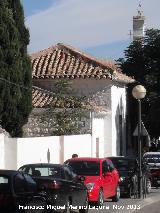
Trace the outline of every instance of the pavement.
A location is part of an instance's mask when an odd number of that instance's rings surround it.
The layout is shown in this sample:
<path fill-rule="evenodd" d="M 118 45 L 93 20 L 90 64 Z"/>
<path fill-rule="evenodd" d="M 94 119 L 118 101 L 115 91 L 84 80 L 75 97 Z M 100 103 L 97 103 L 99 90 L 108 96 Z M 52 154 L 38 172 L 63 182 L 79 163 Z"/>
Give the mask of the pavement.
<path fill-rule="evenodd" d="M 153 211 L 154 207 L 154 203 L 156 205 L 160 200 L 160 189 L 151 188 L 151 192 L 148 196 L 147 194 L 147 198 L 143 199 L 138 199 L 130 198 L 132 199 L 126 198 L 122 198 L 117 202 L 112 202 L 109 200 L 106 202 L 105 202 L 104 206 L 100 209 L 89 209 L 89 213 L 94 213 L 98 211 L 98 213 L 100 212 L 101 213 L 105 212 L 106 213 L 144 213 L 142 212 L 148 213 L 145 211 L 145 207 L 147 209 L 150 207 Z M 159 213 L 160 211 L 160 206 L 158 212 L 155 211 L 155 213 Z M 150 212 L 154 212 L 152 211 L 147 211 Z"/>
<path fill-rule="evenodd" d="M 159 213 L 160 211 L 160 201 L 155 203 L 154 203 L 150 205 L 148 205 L 142 208 L 138 213 Z"/>

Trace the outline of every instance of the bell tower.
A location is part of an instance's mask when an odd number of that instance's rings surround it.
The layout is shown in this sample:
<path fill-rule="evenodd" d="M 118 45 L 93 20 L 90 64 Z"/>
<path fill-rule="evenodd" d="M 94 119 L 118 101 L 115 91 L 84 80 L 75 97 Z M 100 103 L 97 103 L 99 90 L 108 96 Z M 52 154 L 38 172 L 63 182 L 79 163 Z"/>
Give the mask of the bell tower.
<path fill-rule="evenodd" d="M 145 21 L 145 15 L 144 17 L 143 12 L 141 7 L 141 3 L 139 0 L 138 13 L 136 16 L 133 16 L 133 41 L 137 40 L 141 40 L 144 37 L 145 33 L 145 29 L 144 25 Z"/>

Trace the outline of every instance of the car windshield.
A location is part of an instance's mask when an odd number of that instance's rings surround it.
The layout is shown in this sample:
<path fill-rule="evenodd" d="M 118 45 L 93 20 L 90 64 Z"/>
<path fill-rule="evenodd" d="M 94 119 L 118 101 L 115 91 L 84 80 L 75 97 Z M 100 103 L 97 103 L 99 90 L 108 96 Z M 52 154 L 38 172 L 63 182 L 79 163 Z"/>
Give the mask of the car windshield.
<path fill-rule="evenodd" d="M 8 177 L 2 176 L 0 176 L 0 193 L 7 193 L 9 190 L 9 181 Z"/>
<path fill-rule="evenodd" d="M 94 176 L 99 176 L 100 174 L 100 163 L 96 161 L 69 161 L 71 162 L 66 163 L 72 167 L 74 172 L 79 175 Z"/>
<path fill-rule="evenodd" d="M 126 171 L 134 169 L 136 165 L 135 164 L 135 160 L 127 159 L 112 159 L 112 161 L 114 165 L 118 170 L 122 171 Z"/>
<path fill-rule="evenodd" d="M 19 171 L 22 171 L 32 176 L 53 176 L 57 178 L 60 178 L 62 175 L 61 168 L 57 166 L 39 165 L 32 165 L 30 166 L 25 166 L 20 168 Z"/>
<path fill-rule="evenodd" d="M 149 154 L 145 156 L 144 157 L 144 161 L 146 161 L 148 163 L 160 163 L 160 155 L 156 154 L 152 155 L 154 154 Z"/>

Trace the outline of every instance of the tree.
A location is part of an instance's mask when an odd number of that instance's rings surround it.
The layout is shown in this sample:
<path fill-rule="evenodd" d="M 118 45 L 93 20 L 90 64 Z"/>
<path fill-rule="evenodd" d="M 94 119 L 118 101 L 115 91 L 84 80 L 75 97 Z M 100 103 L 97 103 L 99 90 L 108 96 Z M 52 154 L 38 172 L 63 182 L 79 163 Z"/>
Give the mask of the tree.
<path fill-rule="evenodd" d="M 24 24 L 24 14 L 22 6 L 19 0 L 4 0 L 0 2 L 0 118 L 2 127 L 12 135 L 10 136 L 21 136 L 23 132 L 22 131 L 22 126 L 27 122 L 28 116 L 31 110 L 32 102 L 32 91 L 31 87 L 32 85 L 31 68 L 31 64 L 29 56 L 27 54 L 27 46 L 29 43 L 29 32 L 26 28 Z"/>
<path fill-rule="evenodd" d="M 160 115 L 159 111 L 160 105 L 160 68 L 160 30 L 156 29 L 148 29 L 144 38 L 144 40 L 133 41 L 128 48 L 124 51 L 125 57 L 118 60 L 122 69 L 124 73 L 135 78 L 136 81 L 145 86 L 147 91 L 147 97 L 143 100 L 142 104 L 142 118 L 152 138 L 156 137 L 157 138 L 160 134 L 159 130 L 160 122 Z M 135 106 L 131 108 L 134 110 Z M 133 99 L 132 102 L 133 105 Z"/>
<path fill-rule="evenodd" d="M 88 129 L 82 130 L 81 125 L 80 126 L 81 119 L 85 119 L 85 121 L 88 117 L 88 110 L 91 107 L 85 96 L 74 96 L 73 93 L 72 83 L 70 81 L 66 80 L 58 80 L 54 85 L 54 93 L 55 91 L 57 102 L 50 106 L 50 108 L 45 111 L 41 116 L 41 122 L 43 123 L 47 123 L 47 126 L 50 126 L 52 129 L 52 134 L 55 135 L 68 135 L 75 134 L 88 133 Z"/>

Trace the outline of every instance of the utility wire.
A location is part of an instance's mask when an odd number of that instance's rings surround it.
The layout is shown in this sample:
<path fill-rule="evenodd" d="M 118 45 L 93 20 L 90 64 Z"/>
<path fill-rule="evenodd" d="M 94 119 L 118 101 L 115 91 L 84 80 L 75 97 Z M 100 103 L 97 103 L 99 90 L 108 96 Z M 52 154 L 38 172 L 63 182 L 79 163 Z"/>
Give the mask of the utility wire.
<path fill-rule="evenodd" d="M 19 84 L 17 84 L 15 83 L 0 77 L 0 80 L 5 82 L 9 84 L 11 84 L 15 86 L 20 87 L 27 90 L 33 90 L 31 88 L 25 87 Z"/>
<path fill-rule="evenodd" d="M 10 81 L 0 77 L 0 80 L 7 83 L 15 86 L 20 87 L 24 89 L 32 91 L 34 89 L 41 90 L 41 91 L 51 95 L 54 95 L 55 97 L 56 94 L 47 90 L 45 90 L 35 86 L 32 86 L 32 88 L 26 87 L 24 87 L 24 86 Z"/>
<path fill-rule="evenodd" d="M 49 95 L 56 96 L 57 96 L 56 93 L 43 89 L 35 86 L 32 86 L 32 88 L 24 87 L 23 85 L 17 84 L 15 83 L 0 77 L 0 80 L 9 84 L 11 84 L 15 86 L 20 87 L 27 90 L 31 90 L 31 92 L 34 88 L 35 89 L 39 90 Z M 151 102 L 156 101 L 159 97 L 160 99 L 160 96 L 158 96 L 151 98 L 147 98 L 146 100 Z M 64 95 L 60 95 L 63 97 L 64 97 Z M 59 93 L 58 96 L 60 96 Z"/>
<path fill-rule="evenodd" d="M 54 97 L 56 96 L 57 97 L 58 96 L 64 98 L 68 96 L 64 94 L 57 94 L 53 92 L 47 90 L 34 86 L 31 87 L 33 88 L 24 87 L 24 86 L 10 81 L 0 77 L 0 80 L 7 83 L 15 86 L 20 87 L 27 90 L 33 91 L 33 89 L 36 89 L 45 93 L 46 94 L 50 95 Z M 69 95 L 68 95 L 69 97 L 71 96 Z"/>

